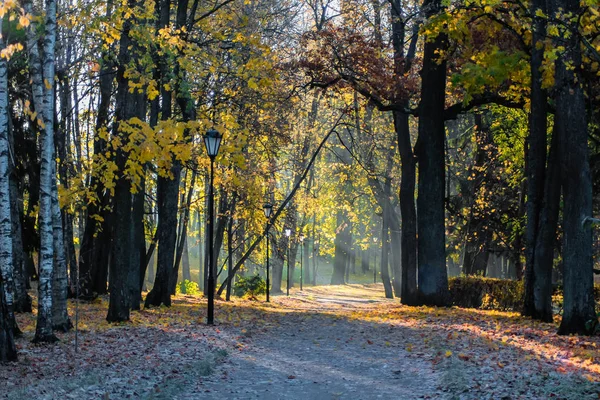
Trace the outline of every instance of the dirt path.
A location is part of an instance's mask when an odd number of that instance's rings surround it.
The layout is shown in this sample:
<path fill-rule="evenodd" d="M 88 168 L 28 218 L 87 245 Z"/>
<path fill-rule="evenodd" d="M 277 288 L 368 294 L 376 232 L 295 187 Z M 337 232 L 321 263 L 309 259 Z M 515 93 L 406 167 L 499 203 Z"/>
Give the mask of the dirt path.
<path fill-rule="evenodd" d="M 379 305 L 385 301 L 345 296 L 310 294 L 305 292 L 289 299 L 275 298 L 275 302 L 289 304 L 290 311 L 281 316 L 277 324 L 265 332 L 254 334 L 250 331 L 247 350 L 232 354 L 216 373 L 202 382 L 205 398 L 252 399 L 398 399 L 423 398 L 438 386 L 440 378 L 426 359 L 418 359 L 402 349 L 396 348 L 392 351 L 385 343 L 374 344 L 370 324 L 359 321 L 350 321 L 338 316 L 360 309 L 364 309 L 365 305 Z M 304 306 L 295 313 L 293 306 L 297 303 L 303 303 L 310 295 L 312 307 Z M 189 398 L 195 397 L 190 393 Z"/>
<path fill-rule="evenodd" d="M 206 300 L 196 296 L 177 296 L 172 307 L 144 310 L 133 313 L 129 323 L 107 324 L 104 319 L 108 305 L 106 297 L 80 307 L 79 351 L 74 351 L 74 332 L 59 335 L 61 341 L 54 345 L 32 345 L 36 316 L 22 313 L 18 321 L 25 334 L 17 342 L 20 361 L 0 366 L 0 399 L 186 399 L 324 399 L 516 399 L 599 399 L 600 392 L 600 337 L 562 337 L 555 335 L 557 324 L 545 324 L 525 319 L 514 313 L 453 308 L 407 307 L 383 298 L 381 285 L 342 285 L 308 288 L 302 292 L 293 289 L 291 297 L 273 295 L 272 302 L 238 300 L 216 303 L 216 326 L 206 326 Z"/>

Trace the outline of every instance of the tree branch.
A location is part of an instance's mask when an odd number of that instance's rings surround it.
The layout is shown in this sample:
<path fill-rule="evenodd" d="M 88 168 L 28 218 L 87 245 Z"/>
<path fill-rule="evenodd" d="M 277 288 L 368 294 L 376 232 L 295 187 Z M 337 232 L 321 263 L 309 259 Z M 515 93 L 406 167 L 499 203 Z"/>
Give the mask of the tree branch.
<path fill-rule="evenodd" d="M 281 214 L 286 207 L 293 198 L 312 167 L 318 155 L 332 133 L 334 133 L 339 123 L 343 117 L 342 113 L 333 126 L 325 136 L 313 154 L 303 173 L 299 178 L 291 191 L 272 217 L 262 234 L 255 240 L 246 252 L 237 262 L 232 271 L 231 275 L 227 277 L 218 290 L 217 296 L 220 296 L 225 288 L 227 287 L 229 280 L 233 278 L 237 272 L 262 240 L 265 236 L 267 232 Z"/>

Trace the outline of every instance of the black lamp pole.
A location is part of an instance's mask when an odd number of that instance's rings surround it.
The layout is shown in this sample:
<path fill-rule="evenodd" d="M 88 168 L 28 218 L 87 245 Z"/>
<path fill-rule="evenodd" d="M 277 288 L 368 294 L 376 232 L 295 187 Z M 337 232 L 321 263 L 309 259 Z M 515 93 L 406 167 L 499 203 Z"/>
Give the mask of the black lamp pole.
<path fill-rule="evenodd" d="M 304 237 L 302 234 L 300 237 L 300 243 L 301 247 L 300 252 L 300 262 L 301 260 L 300 267 L 301 271 L 300 282 L 300 289 L 302 292 L 303 288 L 303 253 L 304 241 Z"/>
<path fill-rule="evenodd" d="M 272 204 L 266 203 L 263 208 L 265 215 L 267 219 L 266 232 L 266 302 L 270 302 L 269 293 L 270 295 L 270 283 L 269 260 L 269 239 L 270 219 L 272 211 Z"/>
<path fill-rule="evenodd" d="M 377 283 L 377 247 L 376 242 L 377 244 L 377 238 L 373 238 L 373 239 L 375 246 L 375 253 L 374 270 L 374 283 Z"/>
<path fill-rule="evenodd" d="M 287 284 L 286 295 L 289 296 L 290 284 L 290 242 L 291 230 L 289 229 L 285 229 L 285 235 L 286 235 L 288 239 L 287 258 Z"/>
<path fill-rule="evenodd" d="M 208 233 L 209 245 L 208 243 L 209 259 L 209 267 L 207 283 L 208 302 L 207 311 L 207 325 L 214 325 L 214 301 L 215 281 L 214 272 L 215 268 L 214 249 L 214 238 L 213 240 L 214 231 L 214 161 L 217 155 L 222 137 L 219 132 L 214 129 L 210 129 L 204 136 L 204 140 L 207 151 L 210 158 L 210 178 L 208 206 L 209 210 Z"/>

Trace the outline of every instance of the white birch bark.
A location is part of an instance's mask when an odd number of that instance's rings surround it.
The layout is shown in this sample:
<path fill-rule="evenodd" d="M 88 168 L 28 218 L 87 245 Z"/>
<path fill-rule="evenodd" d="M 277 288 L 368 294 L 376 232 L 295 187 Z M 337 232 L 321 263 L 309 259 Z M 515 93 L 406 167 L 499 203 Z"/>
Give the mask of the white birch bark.
<path fill-rule="evenodd" d="M 0 275 L 1 286 L 4 292 L 5 308 L 0 303 L 0 312 L 6 310 L 6 315 L 0 316 L 0 318 L 7 321 L 7 329 L 13 329 L 16 327 L 13 309 L 13 292 L 12 294 L 13 283 L 12 235 L 11 212 L 9 180 L 9 150 L 8 131 L 9 127 L 8 100 L 8 68 L 6 59 L 0 57 Z M 1 34 L 2 30 L 2 19 L 0 19 L 0 50 L 4 49 L 5 44 Z M 2 337 L 7 337 L 5 333 L 0 333 Z M 12 331 L 10 334 L 12 338 Z"/>
<path fill-rule="evenodd" d="M 67 267 L 65 253 L 63 230 L 62 217 L 59 204 L 56 179 L 52 179 L 52 213 L 54 256 L 54 264 L 52 288 L 53 292 L 53 329 L 67 332 L 72 327 L 69 317 L 67 307 L 68 288 Z M 52 176 L 56 178 L 56 163 L 52 161 Z"/>
<path fill-rule="evenodd" d="M 38 317 L 34 342 L 51 342 L 57 340 L 53 332 L 52 314 L 53 308 L 52 284 L 54 257 L 54 247 L 52 209 L 52 184 L 56 177 L 51 164 L 55 163 L 54 156 L 54 94 L 56 23 L 56 0 L 46 0 L 46 19 L 44 36 L 42 76 L 43 82 L 42 90 L 43 94 L 41 114 L 44 126 L 41 136 L 40 201 L 38 221 L 40 236 L 39 292 L 38 305 Z M 39 89 L 34 81 L 34 97 L 39 95 Z M 36 47 L 36 43 L 31 43 L 30 54 Z"/>

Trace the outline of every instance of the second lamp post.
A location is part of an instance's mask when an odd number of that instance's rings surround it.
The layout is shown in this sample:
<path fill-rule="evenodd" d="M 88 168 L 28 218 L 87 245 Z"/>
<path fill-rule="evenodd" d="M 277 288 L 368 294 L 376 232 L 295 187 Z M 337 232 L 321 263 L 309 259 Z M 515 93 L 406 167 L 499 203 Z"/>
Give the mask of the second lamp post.
<path fill-rule="evenodd" d="M 214 229 L 214 161 L 218 153 L 222 137 L 220 133 L 214 129 L 209 129 L 204 136 L 204 141 L 208 155 L 210 159 L 210 181 L 208 203 L 209 216 L 208 227 L 208 238 L 210 242 L 208 243 L 209 261 L 209 267 L 207 281 L 208 304 L 207 309 L 207 325 L 214 325 L 214 302 L 215 280 L 214 274 L 215 270 L 214 245 L 213 235 Z"/>
<path fill-rule="evenodd" d="M 285 230 L 285 234 L 288 240 L 287 257 L 287 289 L 286 293 L 288 297 L 289 296 L 290 284 L 290 243 L 291 229 L 287 228 Z"/>
<path fill-rule="evenodd" d="M 264 213 L 267 219 L 266 230 L 266 302 L 270 302 L 269 295 L 270 290 L 269 289 L 270 285 L 269 264 L 269 238 L 270 220 L 272 212 L 273 205 L 269 203 L 265 203 L 263 207 Z"/>

